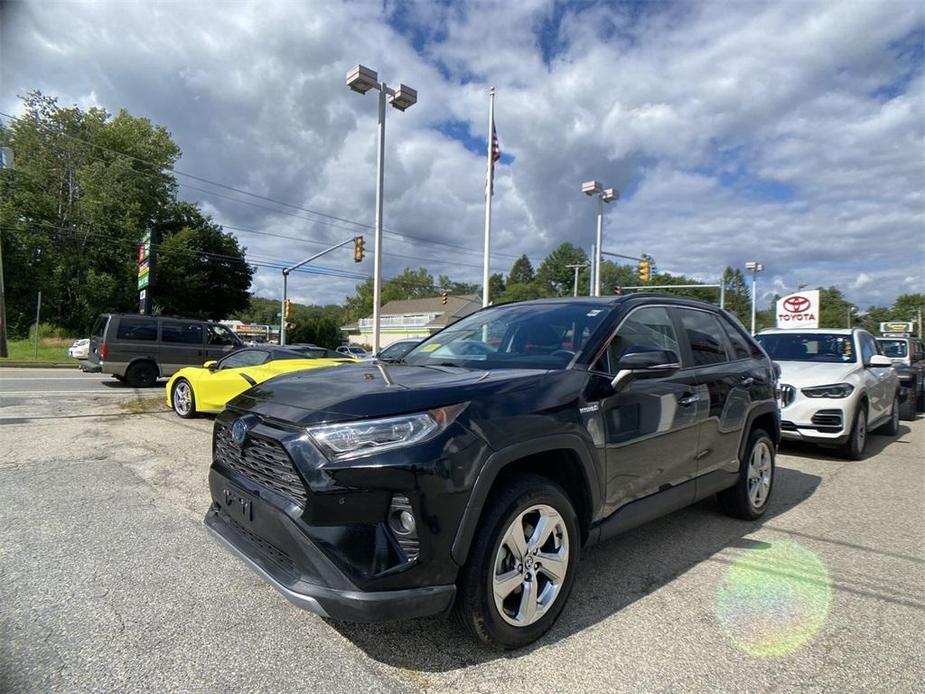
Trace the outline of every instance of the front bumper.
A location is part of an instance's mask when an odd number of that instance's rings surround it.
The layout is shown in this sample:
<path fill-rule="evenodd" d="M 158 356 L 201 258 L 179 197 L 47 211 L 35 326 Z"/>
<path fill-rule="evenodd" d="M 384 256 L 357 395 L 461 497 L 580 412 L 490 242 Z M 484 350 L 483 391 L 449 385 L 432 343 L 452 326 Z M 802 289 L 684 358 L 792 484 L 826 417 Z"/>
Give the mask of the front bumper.
<path fill-rule="evenodd" d="M 853 421 L 854 405 L 854 398 L 835 399 L 831 398 L 809 398 L 798 393 L 795 400 L 781 410 L 781 436 L 784 441 L 800 441 L 838 445 L 848 440 Z"/>
<path fill-rule="evenodd" d="M 390 590 L 368 591 L 359 589 L 295 523 L 287 513 L 253 494 L 247 492 L 214 469 L 210 473 L 210 483 L 215 501 L 205 517 L 205 524 L 217 540 L 296 606 L 339 621 L 376 622 L 429 616 L 447 611 L 455 599 L 456 585 L 439 585 Z M 250 521 L 233 518 L 234 506 L 243 503 L 251 504 L 246 516 L 253 519 L 253 532 L 244 525 Z M 280 546 L 273 545 L 266 537 L 275 538 Z"/>

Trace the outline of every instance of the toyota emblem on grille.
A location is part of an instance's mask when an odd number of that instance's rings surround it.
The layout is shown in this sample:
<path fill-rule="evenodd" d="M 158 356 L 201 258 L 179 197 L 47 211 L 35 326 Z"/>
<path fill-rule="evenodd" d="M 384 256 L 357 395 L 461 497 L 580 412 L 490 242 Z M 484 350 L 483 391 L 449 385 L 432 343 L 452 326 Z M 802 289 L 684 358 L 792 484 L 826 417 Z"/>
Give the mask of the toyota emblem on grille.
<path fill-rule="evenodd" d="M 807 310 L 810 306 L 810 301 L 807 297 L 801 296 L 792 296 L 783 301 L 783 305 L 785 310 L 791 313 L 801 313 Z"/>
<path fill-rule="evenodd" d="M 232 439 L 236 445 L 240 447 L 243 446 L 247 437 L 249 426 L 247 420 L 243 418 L 239 418 L 233 423 L 231 433 Z"/>

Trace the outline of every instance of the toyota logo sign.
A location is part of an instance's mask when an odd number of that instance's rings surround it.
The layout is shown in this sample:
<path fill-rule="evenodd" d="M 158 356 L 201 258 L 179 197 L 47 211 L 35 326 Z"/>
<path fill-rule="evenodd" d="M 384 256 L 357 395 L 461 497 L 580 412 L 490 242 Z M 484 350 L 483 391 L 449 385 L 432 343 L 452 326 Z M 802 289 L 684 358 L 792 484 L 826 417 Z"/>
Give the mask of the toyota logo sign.
<path fill-rule="evenodd" d="M 783 302 L 783 306 L 786 311 L 790 313 L 802 313 L 809 309 L 811 302 L 809 299 L 801 295 L 794 295 L 786 298 Z"/>
<path fill-rule="evenodd" d="M 792 294 L 782 297 L 777 301 L 776 308 L 777 327 L 785 329 L 791 328 L 796 329 L 818 328 L 819 306 L 819 290 L 812 290 Z"/>

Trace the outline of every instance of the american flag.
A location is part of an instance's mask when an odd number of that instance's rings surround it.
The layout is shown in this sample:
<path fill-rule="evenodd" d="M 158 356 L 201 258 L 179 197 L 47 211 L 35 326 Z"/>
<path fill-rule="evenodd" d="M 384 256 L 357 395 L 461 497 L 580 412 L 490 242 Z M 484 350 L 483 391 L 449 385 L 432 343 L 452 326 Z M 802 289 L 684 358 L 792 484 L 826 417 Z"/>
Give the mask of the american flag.
<path fill-rule="evenodd" d="M 492 132 L 491 155 L 491 175 L 490 192 L 493 196 L 493 187 L 495 164 L 501 157 L 501 150 L 494 122 L 492 122 Z"/>

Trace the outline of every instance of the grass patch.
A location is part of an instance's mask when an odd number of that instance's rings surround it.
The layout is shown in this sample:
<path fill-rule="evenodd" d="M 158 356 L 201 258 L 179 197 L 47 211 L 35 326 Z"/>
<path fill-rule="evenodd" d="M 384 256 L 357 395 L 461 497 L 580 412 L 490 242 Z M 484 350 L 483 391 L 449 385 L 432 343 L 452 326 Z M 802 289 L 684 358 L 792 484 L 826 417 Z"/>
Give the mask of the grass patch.
<path fill-rule="evenodd" d="M 165 411 L 170 411 L 162 397 L 145 397 L 126 402 L 120 403 L 120 408 L 129 413 L 138 414 Z"/>
<path fill-rule="evenodd" d="M 41 338 L 39 342 L 37 358 L 35 352 L 35 346 L 33 341 L 28 339 L 8 340 L 9 361 L 33 361 L 51 363 L 66 363 L 71 362 L 77 365 L 78 360 L 70 359 L 67 355 L 67 350 L 73 342 L 73 339 L 51 337 L 49 338 Z"/>

